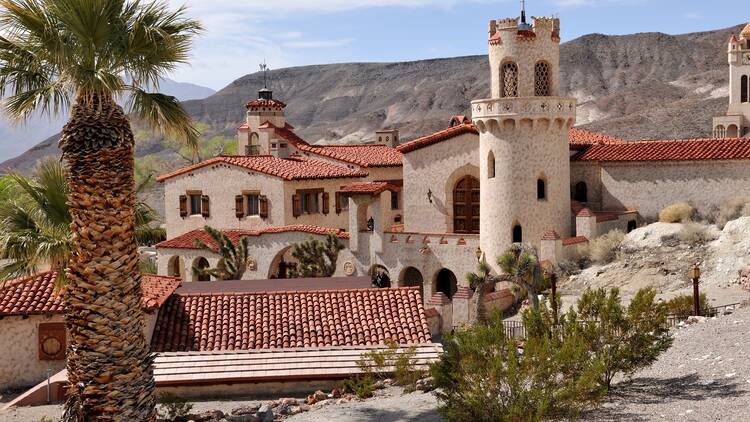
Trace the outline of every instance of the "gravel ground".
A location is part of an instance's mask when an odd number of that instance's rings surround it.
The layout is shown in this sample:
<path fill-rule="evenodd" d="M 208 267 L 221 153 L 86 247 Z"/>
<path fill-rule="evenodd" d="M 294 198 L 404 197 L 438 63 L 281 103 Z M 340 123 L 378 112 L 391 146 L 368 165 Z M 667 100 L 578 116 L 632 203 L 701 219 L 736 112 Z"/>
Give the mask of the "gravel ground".
<path fill-rule="evenodd" d="M 611 421 L 729 421 L 746 422 L 750 420 L 750 308 L 741 308 L 733 314 L 711 319 L 674 330 L 675 341 L 673 346 L 652 366 L 636 374 L 632 380 L 623 380 L 616 383 L 611 397 L 600 408 L 585 415 L 585 420 L 606 422 Z M 359 402 L 319 406 L 310 411 L 287 419 L 291 422 L 370 421 L 388 422 L 405 421 L 437 422 L 442 420 L 437 412 L 437 400 L 433 395 L 419 392 L 403 395 L 398 387 L 377 391 L 375 398 Z M 16 409 L 0 414 L 0 421 L 39 421 L 43 416 L 56 417 L 60 415 L 60 406 L 42 406 Z M 219 409 L 225 412 L 253 401 L 246 402 L 233 400 L 197 402 L 194 411 Z"/>

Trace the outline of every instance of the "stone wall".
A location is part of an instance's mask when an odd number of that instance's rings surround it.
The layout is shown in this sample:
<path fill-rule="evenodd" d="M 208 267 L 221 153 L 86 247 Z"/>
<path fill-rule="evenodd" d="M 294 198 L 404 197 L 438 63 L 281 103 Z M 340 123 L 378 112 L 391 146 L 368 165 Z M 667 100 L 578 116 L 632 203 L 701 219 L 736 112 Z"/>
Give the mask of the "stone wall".
<path fill-rule="evenodd" d="M 0 320 L 0 390 L 7 388 L 28 387 L 37 384 L 45 379 L 48 369 L 52 369 L 51 376 L 65 368 L 65 360 L 53 361 L 40 360 L 38 346 L 38 327 L 40 323 L 63 322 L 62 316 L 54 316 L 50 318 L 44 316 L 34 315 L 25 319 L 21 317 L 6 317 Z"/>
<path fill-rule="evenodd" d="M 408 211 L 405 215 L 405 230 L 412 232 L 449 233 L 453 231 L 453 189 L 460 178 L 469 175 L 479 179 L 478 135 L 472 134 L 465 134 L 460 136 L 410 152 L 404 155 L 403 177 L 404 181 L 403 196 L 403 208 Z M 432 203 L 430 203 L 427 196 L 428 190 L 432 192 Z"/>
<path fill-rule="evenodd" d="M 705 211 L 730 199 L 750 196 L 750 160 L 736 161 L 721 161 L 603 163 L 601 180 L 603 207 L 607 209 L 631 208 L 639 211 L 640 215 L 647 219 L 655 219 L 664 207 L 677 202 L 689 202 L 700 211 Z"/>

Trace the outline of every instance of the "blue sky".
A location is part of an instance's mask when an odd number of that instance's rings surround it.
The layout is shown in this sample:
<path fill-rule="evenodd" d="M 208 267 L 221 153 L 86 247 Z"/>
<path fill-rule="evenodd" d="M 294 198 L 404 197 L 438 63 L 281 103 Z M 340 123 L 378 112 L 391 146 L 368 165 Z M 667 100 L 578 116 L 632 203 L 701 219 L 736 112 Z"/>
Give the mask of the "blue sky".
<path fill-rule="evenodd" d="M 238 77 L 257 70 L 259 62 L 265 59 L 271 68 L 340 62 L 367 61 L 397 61 L 479 54 L 486 53 L 486 36 L 488 19 L 519 15 L 518 0 L 188 0 L 169 0 L 172 5 L 188 5 L 190 15 L 203 21 L 206 31 L 196 44 L 191 66 L 183 66 L 173 75 L 174 79 L 220 89 Z M 528 15 L 557 15 L 562 19 L 561 37 L 566 41 L 588 33 L 623 34 L 658 31 L 673 34 L 716 29 L 731 26 L 750 19 L 750 14 L 737 12 L 750 10 L 743 0 L 527 0 Z"/>

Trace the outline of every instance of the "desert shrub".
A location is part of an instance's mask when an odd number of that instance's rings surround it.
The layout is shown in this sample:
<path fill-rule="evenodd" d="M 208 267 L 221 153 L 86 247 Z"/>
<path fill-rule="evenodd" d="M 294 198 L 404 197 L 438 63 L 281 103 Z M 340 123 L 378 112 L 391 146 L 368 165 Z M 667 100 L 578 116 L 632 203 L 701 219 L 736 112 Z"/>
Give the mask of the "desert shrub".
<path fill-rule="evenodd" d="M 161 392 L 159 401 L 160 407 L 158 411 L 159 417 L 164 419 L 173 420 L 186 417 L 191 412 L 193 405 L 187 401 L 187 399 L 180 397 L 172 393 L 166 392 Z"/>
<path fill-rule="evenodd" d="M 696 214 L 695 208 L 686 202 L 682 202 L 669 205 L 660 211 L 659 216 L 659 221 L 666 223 L 674 223 L 691 221 Z"/>
<path fill-rule="evenodd" d="M 364 399 L 372 397 L 375 389 L 375 381 L 371 376 L 365 375 L 357 376 L 346 379 L 342 382 L 342 392 L 355 394 L 358 398 Z"/>
<path fill-rule="evenodd" d="M 573 417 L 602 398 L 602 391 L 597 382 L 602 366 L 588 357 L 583 338 L 575 333 L 568 336 L 544 335 L 529 335 L 524 346 L 524 352 L 520 353 L 515 340 L 504 335 L 502 317 L 499 312 L 493 312 L 488 318 L 487 323 L 460 329 L 444 338 L 444 351 L 439 361 L 430 366 L 440 404 L 440 412 L 448 421 L 537 421 L 552 416 L 566 418 Z M 543 303 L 538 310 L 530 309 L 527 313 L 523 323 L 544 326 L 548 320 L 546 307 Z M 546 330 L 534 330 L 536 334 Z"/>
<path fill-rule="evenodd" d="M 677 237 L 681 242 L 695 244 L 705 243 L 714 240 L 712 234 L 708 231 L 708 227 L 700 223 L 690 222 L 684 224 L 681 230 L 678 232 Z"/>
<path fill-rule="evenodd" d="M 744 216 L 750 216 L 750 198 L 746 197 L 738 197 L 725 201 L 718 207 L 713 209 L 707 214 L 706 219 L 708 222 L 717 224 L 721 229 L 728 222 Z"/>
<path fill-rule="evenodd" d="M 588 353 L 604 365 L 604 370 L 599 378 L 600 385 L 610 390 L 612 381 L 617 374 L 630 375 L 639 369 L 649 366 L 665 351 L 671 346 L 673 340 L 669 333 L 666 308 L 657 304 L 655 300 L 656 292 L 652 289 L 640 289 L 626 309 L 621 303 L 618 289 L 612 289 L 608 292 L 601 288 L 596 290 L 586 289 L 578 300 L 576 309 L 570 311 L 564 316 L 563 323 L 566 331 L 579 332 L 584 338 Z"/>
<path fill-rule="evenodd" d="M 576 249 L 576 253 L 581 257 L 580 259 L 589 261 L 598 264 L 606 264 L 611 262 L 616 259 L 621 248 L 625 235 L 622 231 L 615 229 L 604 235 L 591 240 L 587 243 L 579 245 Z"/>
<path fill-rule="evenodd" d="M 412 346 L 402 350 L 397 343 L 389 339 L 386 343 L 387 348 L 383 350 L 374 350 L 363 354 L 361 358 L 356 362 L 362 374 L 372 379 L 383 379 L 392 376 L 395 383 L 402 386 L 413 386 L 424 375 L 424 371 L 418 369 L 418 362 L 416 358 L 416 348 Z"/>
<path fill-rule="evenodd" d="M 661 303 L 664 306 L 667 314 L 679 317 L 685 317 L 693 315 L 693 296 L 688 294 L 677 296 L 667 301 Z M 699 295 L 699 304 L 701 315 L 709 315 L 711 311 L 705 292 Z"/>

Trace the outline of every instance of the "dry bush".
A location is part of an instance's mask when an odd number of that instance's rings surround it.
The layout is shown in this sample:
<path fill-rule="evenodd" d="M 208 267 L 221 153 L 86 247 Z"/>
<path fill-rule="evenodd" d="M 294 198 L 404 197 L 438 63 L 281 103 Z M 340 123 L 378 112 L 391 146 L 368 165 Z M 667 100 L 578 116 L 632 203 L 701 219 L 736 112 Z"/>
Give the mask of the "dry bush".
<path fill-rule="evenodd" d="M 659 214 L 659 221 L 665 223 L 678 223 L 691 221 L 696 214 L 695 208 L 686 202 L 672 204 L 664 208 Z"/>
<path fill-rule="evenodd" d="M 708 227 L 699 223 L 690 222 L 683 225 L 683 227 L 677 235 L 678 239 L 682 242 L 692 244 L 699 244 L 708 242 L 714 240 L 713 235 L 708 231 Z"/>
<path fill-rule="evenodd" d="M 717 224 L 719 228 L 723 228 L 726 223 L 744 216 L 750 216 L 750 198 L 746 197 L 740 197 L 728 200 L 724 202 L 717 208 L 715 208 L 708 214 L 706 219 L 710 222 Z"/>
<path fill-rule="evenodd" d="M 597 264 L 606 264 L 615 260 L 618 256 L 625 235 L 623 231 L 615 229 L 604 235 L 589 241 L 588 243 L 577 246 L 577 254 L 583 258 Z"/>

